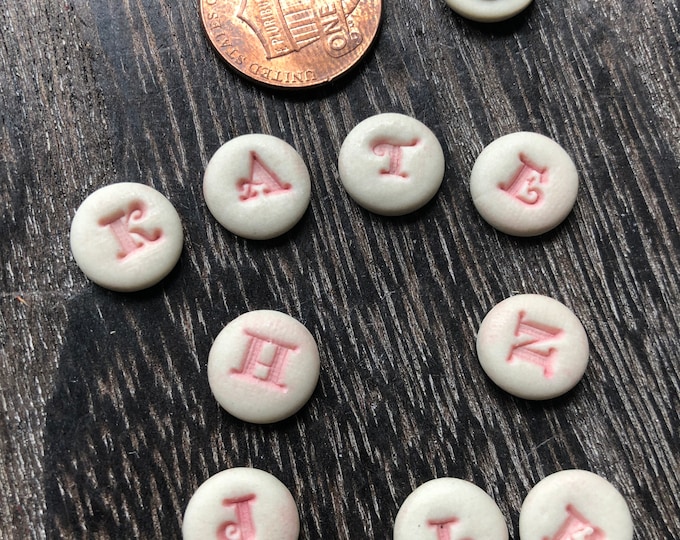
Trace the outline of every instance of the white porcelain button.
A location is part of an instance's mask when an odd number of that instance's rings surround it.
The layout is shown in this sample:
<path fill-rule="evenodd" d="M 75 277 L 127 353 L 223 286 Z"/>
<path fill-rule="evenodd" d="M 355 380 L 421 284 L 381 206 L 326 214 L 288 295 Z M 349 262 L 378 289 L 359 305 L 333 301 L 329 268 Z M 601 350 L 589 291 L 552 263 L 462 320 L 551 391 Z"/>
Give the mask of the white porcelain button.
<path fill-rule="evenodd" d="M 212 214 L 223 227 L 237 235 L 248 239 L 263 240 L 279 236 L 290 230 L 302 217 L 309 204 L 311 189 L 310 177 L 306 166 L 294 148 L 284 141 L 272 136 L 260 134 L 249 134 L 234 138 L 219 148 L 209 162 L 204 175 L 203 191 L 207 206 Z"/>
<path fill-rule="evenodd" d="M 396 517 L 393 536 L 394 540 L 450 540 L 463 539 L 488 540 L 508 540 L 508 530 L 503 516 L 493 499 L 477 486 L 464 480 L 452 478 L 440 478 L 425 483 L 412 492 L 403 503 Z"/>
<path fill-rule="evenodd" d="M 525 294 L 511 297 L 499 303 L 486 315 L 479 329 L 477 339 L 477 353 L 482 367 L 488 376 L 499 386 L 511 394 L 522 398 L 536 400 L 553 398 L 565 393 L 578 383 L 586 369 L 589 356 L 589 347 L 586 333 L 580 321 L 566 306 L 554 299 L 542 295 Z"/>
<path fill-rule="evenodd" d="M 483 22 L 496 22 L 508 19 L 518 14 L 522 11 L 530 4 L 532 0 L 446 0 L 449 7 L 462 16 L 474 21 Z"/>
<path fill-rule="evenodd" d="M 75 261 L 89 279 L 101 286 L 115 291 L 130 292 L 147 288 L 157 283 L 171 271 L 179 259 L 183 244 L 183 231 L 180 219 L 172 204 L 159 192 L 148 186 L 136 183 L 117 183 L 102 188 L 89 195 L 78 209 L 72 221 L 70 233 L 70 244 Z"/>
<path fill-rule="evenodd" d="M 233 468 L 219 472 L 204 482 L 196 491 L 189 501 L 183 518 L 182 535 L 184 540 L 258 540 L 262 539 L 297 540 L 299 535 L 299 518 L 294 499 L 284 484 L 272 475 L 261 470 L 249 468 Z"/>
<path fill-rule="evenodd" d="M 209 354 L 208 369 L 209 384 L 214 395 L 222 407 L 237 418 L 254 423 L 270 423 L 282 420 L 294 414 L 307 402 L 314 390 L 319 377 L 320 363 L 316 342 L 308 330 L 300 322 L 285 314 L 268 309 L 245 313 L 229 323 L 216 338 Z"/>
<path fill-rule="evenodd" d="M 598 475 L 584 470 L 565 470 L 548 476 L 538 483 L 528 494 L 522 506 L 519 521 L 520 540 L 630 540 L 634 537 L 632 519 L 625 500 L 615 487 Z"/>
<path fill-rule="evenodd" d="M 432 199 L 442 183 L 445 167 L 443 150 L 436 137 L 428 127 L 412 117 L 393 113 L 386 113 L 370 117 L 361 122 L 348 134 L 339 151 L 339 173 L 341 181 L 347 192 L 358 204 L 375 213 L 390 216 L 402 215 L 415 211 Z"/>
<path fill-rule="evenodd" d="M 503 136 L 489 144 L 478 157 L 473 167 L 470 178 L 470 190 L 474 205 L 485 220 L 500 231 L 517 236 L 536 236 L 551 230 L 564 220 L 574 206 L 578 189 L 578 176 L 574 163 L 561 146 L 551 139 L 540 134 L 528 132 L 519 132 Z"/>

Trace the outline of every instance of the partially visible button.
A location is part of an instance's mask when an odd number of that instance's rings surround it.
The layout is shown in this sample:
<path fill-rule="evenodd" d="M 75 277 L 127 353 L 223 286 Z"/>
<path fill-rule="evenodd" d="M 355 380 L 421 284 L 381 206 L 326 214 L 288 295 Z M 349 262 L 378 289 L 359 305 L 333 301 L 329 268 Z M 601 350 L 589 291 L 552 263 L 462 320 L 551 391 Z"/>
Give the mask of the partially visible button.
<path fill-rule="evenodd" d="M 204 175 L 203 190 L 207 206 L 217 221 L 229 231 L 244 238 L 258 240 L 270 239 L 281 235 L 290 230 L 302 217 L 310 202 L 311 186 L 309 173 L 305 164 L 294 148 L 279 138 L 262 134 L 248 134 L 230 140 L 218 149 L 209 162 Z"/>
<path fill-rule="evenodd" d="M 521 508 L 519 520 L 520 540 L 630 540 L 634 537 L 632 519 L 625 500 L 615 487 L 603 478 L 591 472 L 582 470 L 565 470 L 553 474 L 540 481 L 528 494 Z"/>
<path fill-rule="evenodd" d="M 209 384 L 215 397 L 222 407 L 238 419 L 254 423 L 273 423 L 284 419 L 294 414 L 308 401 L 317 384 L 320 368 L 318 349 L 314 338 L 304 325 L 284 313 L 268 310 L 246 312 L 229 323 L 216 338 L 209 354 L 208 367 Z"/>
<path fill-rule="evenodd" d="M 518 14 L 522 11 L 530 4 L 532 0 L 446 0 L 449 7 L 462 16 L 475 21 L 488 23 L 502 21 L 510 18 Z"/>
<path fill-rule="evenodd" d="M 581 323 L 571 310 L 557 300 L 541 295 L 525 294 L 511 297 L 499 303 L 486 315 L 479 328 L 476 345 L 480 364 L 488 376 L 499 386 L 509 393 L 522 398 L 536 400 L 553 398 L 565 393 L 576 385 L 584 374 L 589 359 L 589 347 L 586 333 Z"/>
<path fill-rule="evenodd" d="M 247 468 L 233 468 L 219 472 L 201 484 L 189 501 L 184 516 L 182 528 L 182 536 L 184 540 L 251 540 L 262 539 L 297 540 L 299 535 L 299 515 L 293 498 L 286 486 L 272 475 L 259 469 Z"/>
<path fill-rule="evenodd" d="M 517 132 L 496 139 L 481 152 L 472 169 L 470 180 L 470 189 L 474 205 L 485 220 L 500 231 L 514 236 L 536 236 L 551 230 L 564 220 L 573 207 L 577 194 L 579 181 L 574 163 L 562 147 L 550 138 L 531 132 Z"/>
<path fill-rule="evenodd" d="M 117 183 L 99 189 L 86 198 L 77 211 L 72 221 L 70 233 L 70 244 L 75 261 L 89 279 L 101 286 L 115 291 L 130 292 L 147 288 L 157 283 L 173 269 L 181 254 L 183 243 L 183 230 L 179 216 L 171 203 L 155 189 L 138 183 Z"/>
<path fill-rule="evenodd" d="M 370 117 L 361 122 L 350 131 L 342 145 L 339 154 L 339 173 L 342 184 L 350 196 L 361 206 L 377 214 L 392 216 L 407 214 L 420 208 L 433 198 L 442 183 L 445 166 L 443 150 L 434 133 L 420 121 L 405 115 L 393 113 L 386 113 Z"/>
<path fill-rule="evenodd" d="M 509 536 L 505 520 L 497 505 L 487 493 L 475 485 L 464 480 L 452 478 L 439 478 L 425 483 L 412 492 L 403 503 L 396 517 L 393 536 L 393 540 L 444 540 L 473 538 L 477 540 L 507 540 Z"/>

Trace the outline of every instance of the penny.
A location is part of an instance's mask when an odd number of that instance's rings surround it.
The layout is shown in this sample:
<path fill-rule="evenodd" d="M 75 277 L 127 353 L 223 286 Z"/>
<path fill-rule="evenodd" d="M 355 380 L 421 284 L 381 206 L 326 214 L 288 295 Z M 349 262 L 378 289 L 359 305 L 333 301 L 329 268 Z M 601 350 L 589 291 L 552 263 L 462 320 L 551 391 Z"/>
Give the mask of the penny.
<path fill-rule="evenodd" d="M 210 41 L 222 58 L 243 75 L 256 82 L 278 88 L 308 88 L 328 82 L 346 73 L 364 56 L 377 34 L 381 16 L 382 0 L 201 0 L 201 15 L 204 28 Z"/>

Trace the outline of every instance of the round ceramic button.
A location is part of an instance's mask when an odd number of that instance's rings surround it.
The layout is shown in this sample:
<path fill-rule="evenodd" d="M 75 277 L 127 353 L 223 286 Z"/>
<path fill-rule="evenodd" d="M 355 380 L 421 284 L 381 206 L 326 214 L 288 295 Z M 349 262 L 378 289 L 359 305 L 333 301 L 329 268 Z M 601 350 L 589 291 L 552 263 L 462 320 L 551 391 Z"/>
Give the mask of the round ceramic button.
<path fill-rule="evenodd" d="M 474 205 L 485 220 L 500 231 L 517 236 L 533 236 L 542 234 L 555 227 L 565 219 L 574 205 L 578 189 L 578 175 L 574 164 L 570 157 L 556 142 L 540 134 L 528 132 L 518 132 L 501 137 L 487 146 L 478 157 L 471 172 L 470 189 Z"/>
<path fill-rule="evenodd" d="M 565 470 L 548 476 L 538 483 L 528 494 L 522 506 L 519 521 L 520 540 L 630 540 L 634 537 L 632 520 L 627 504 L 621 495 L 608 481 L 593 473 L 581 470 Z"/>
<path fill-rule="evenodd" d="M 306 403 L 315 389 L 319 376 L 320 364 L 317 346 L 313 336 L 300 322 L 285 314 L 276 311 L 261 310 L 245 313 L 228 324 L 216 338 L 209 354 L 208 369 L 209 384 L 214 395 L 222 407 L 237 418 L 254 423 L 270 423 L 282 420 L 294 414 Z"/>
<path fill-rule="evenodd" d="M 496 22 L 508 19 L 516 15 L 525 9 L 530 4 L 532 0 L 446 0 L 449 7 L 462 16 L 475 21 L 482 22 Z"/>
<path fill-rule="evenodd" d="M 170 272 L 179 259 L 183 244 L 183 232 L 180 218 L 171 203 L 157 191 L 150 187 L 136 183 L 117 183 L 99 189 L 86 198 L 77 211 L 72 221 L 70 233 L 70 244 L 75 261 L 88 278 L 103 287 L 117 291 L 128 292 L 141 290 L 157 283 Z"/>
<path fill-rule="evenodd" d="M 535 400 L 554 398 L 566 392 L 578 383 L 586 369 L 589 356 L 589 347 L 586 333 L 580 321 L 566 306 L 551 298 L 539 295 L 527 294 L 511 297 L 497 304 L 486 316 L 480 326 L 476 343 L 479 360 L 484 371 L 498 386 L 518 397 Z"/>
<path fill-rule="evenodd" d="M 452 478 L 440 478 L 425 483 L 412 492 L 403 503 L 396 517 L 393 536 L 394 540 L 444 540 L 473 538 L 477 540 L 508 540 L 508 530 L 503 516 L 493 499 L 477 486 L 464 480 Z"/>
<path fill-rule="evenodd" d="M 262 539 L 297 540 L 299 535 L 299 518 L 295 502 L 285 485 L 272 475 L 261 470 L 249 468 L 234 468 L 222 471 L 211 477 L 199 487 L 189 501 L 184 515 L 182 534 L 184 540 L 249 540 Z"/>
<path fill-rule="evenodd" d="M 442 183 L 444 172 L 444 155 L 440 143 L 430 129 L 414 118 L 399 114 L 387 113 L 370 117 L 358 124 L 347 136 L 339 152 L 339 173 L 341 181 L 347 192 L 358 204 L 375 213 L 390 216 L 402 215 L 415 211 L 432 199 Z"/>
<path fill-rule="evenodd" d="M 260 134 L 249 134 L 234 138 L 218 149 L 209 162 L 204 175 L 203 191 L 208 208 L 220 224 L 233 233 L 248 239 L 262 240 L 277 237 L 288 231 L 301 219 L 310 202 L 311 184 L 307 168 L 295 149 L 282 140 L 272 136 Z"/>

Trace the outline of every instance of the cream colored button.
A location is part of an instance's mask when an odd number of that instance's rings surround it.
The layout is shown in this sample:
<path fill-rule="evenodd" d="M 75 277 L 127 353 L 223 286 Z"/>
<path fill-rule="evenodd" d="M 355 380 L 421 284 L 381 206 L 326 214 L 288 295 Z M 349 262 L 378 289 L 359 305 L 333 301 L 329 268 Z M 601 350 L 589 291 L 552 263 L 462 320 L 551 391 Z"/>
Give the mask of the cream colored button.
<path fill-rule="evenodd" d="M 566 392 L 576 385 L 583 375 L 587 366 L 589 355 L 589 347 L 586 333 L 580 321 L 566 306 L 551 298 L 539 295 L 526 294 L 511 297 L 497 304 L 486 316 L 480 326 L 477 338 L 477 352 L 482 368 L 496 384 L 511 394 L 522 398 L 536 400 L 553 398 Z"/>
<path fill-rule="evenodd" d="M 477 486 L 464 480 L 452 478 L 440 478 L 425 483 L 412 492 L 403 503 L 396 517 L 393 536 L 394 540 L 448 540 L 473 538 L 477 540 L 508 540 L 508 530 L 503 516 L 493 499 Z"/>
<path fill-rule="evenodd" d="M 519 521 L 520 540 L 630 540 L 634 537 L 632 519 L 626 502 L 619 492 L 606 480 L 596 474 L 582 470 L 565 470 L 548 476 L 538 483 L 528 494 L 522 506 Z"/>
<path fill-rule="evenodd" d="M 209 354 L 208 375 L 211 390 L 222 407 L 237 418 L 254 423 L 270 423 L 282 420 L 294 414 L 305 404 L 312 394 L 318 381 L 320 366 L 318 350 L 314 338 L 302 324 L 290 316 L 276 311 L 261 310 L 245 313 L 229 323 L 216 338 Z"/>
<path fill-rule="evenodd" d="M 530 4 L 532 0 L 446 0 L 449 7 L 462 16 L 475 21 L 488 23 L 492 22 L 496 22 L 508 19 L 518 14 L 522 11 Z"/>
<path fill-rule="evenodd" d="M 339 152 L 339 173 L 341 181 L 349 195 L 360 205 L 374 213 L 390 216 L 402 215 L 415 211 L 432 199 L 442 183 L 444 172 L 444 155 L 440 143 L 430 129 L 413 117 L 392 113 L 386 113 L 369 117 L 357 125 L 347 136 Z"/>
<path fill-rule="evenodd" d="M 117 183 L 102 188 L 89 195 L 78 209 L 72 221 L 70 233 L 70 244 L 75 261 L 88 278 L 101 286 L 115 291 L 130 292 L 147 288 L 157 283 L 171 271 L 179 259 L 183 244 L 183 232 L 180 218 L 172 205 L 162 194 L 150 187 L 136 183 Z"/>
<path fill-rule="evenodd" d="M 551 230 L 564 220 L 574 205 L 578 189 L 578 175 L 574 164 L 570 157 L 556 142 L 540 134 L 528 132 L 519 132 L 503 136 L 487 146 L 478 157 L 471 172 L 470 189 L 474 205 L 485 220 L 500 231 L 517 236 L 536 236 Z"/>
<path fill-rule="evenodd" d="M 254 468 L 231 468 L 218 473 L 206 480 L 196 491 L 187 505 L 182 526 L 183 540 L 258 540 L 262 539 L 297 540 L 299 535 L 299 516 L 294 500 L 286 486 L 269 473 Z"/>
<path fill-rule="evenodd" d="M 235 234 L 248 239 L 262 240 L 277 237 L 290 230 L 302 217 L 310 202 L 311 184 L 307 167 L 294 148 L 282 140 L 272 136 L 260 134 L 248 134 L 230 140 L 217 150 L 209 162 L 204 175 L 203 191 L 207 206 L 219 223 Z"/>

